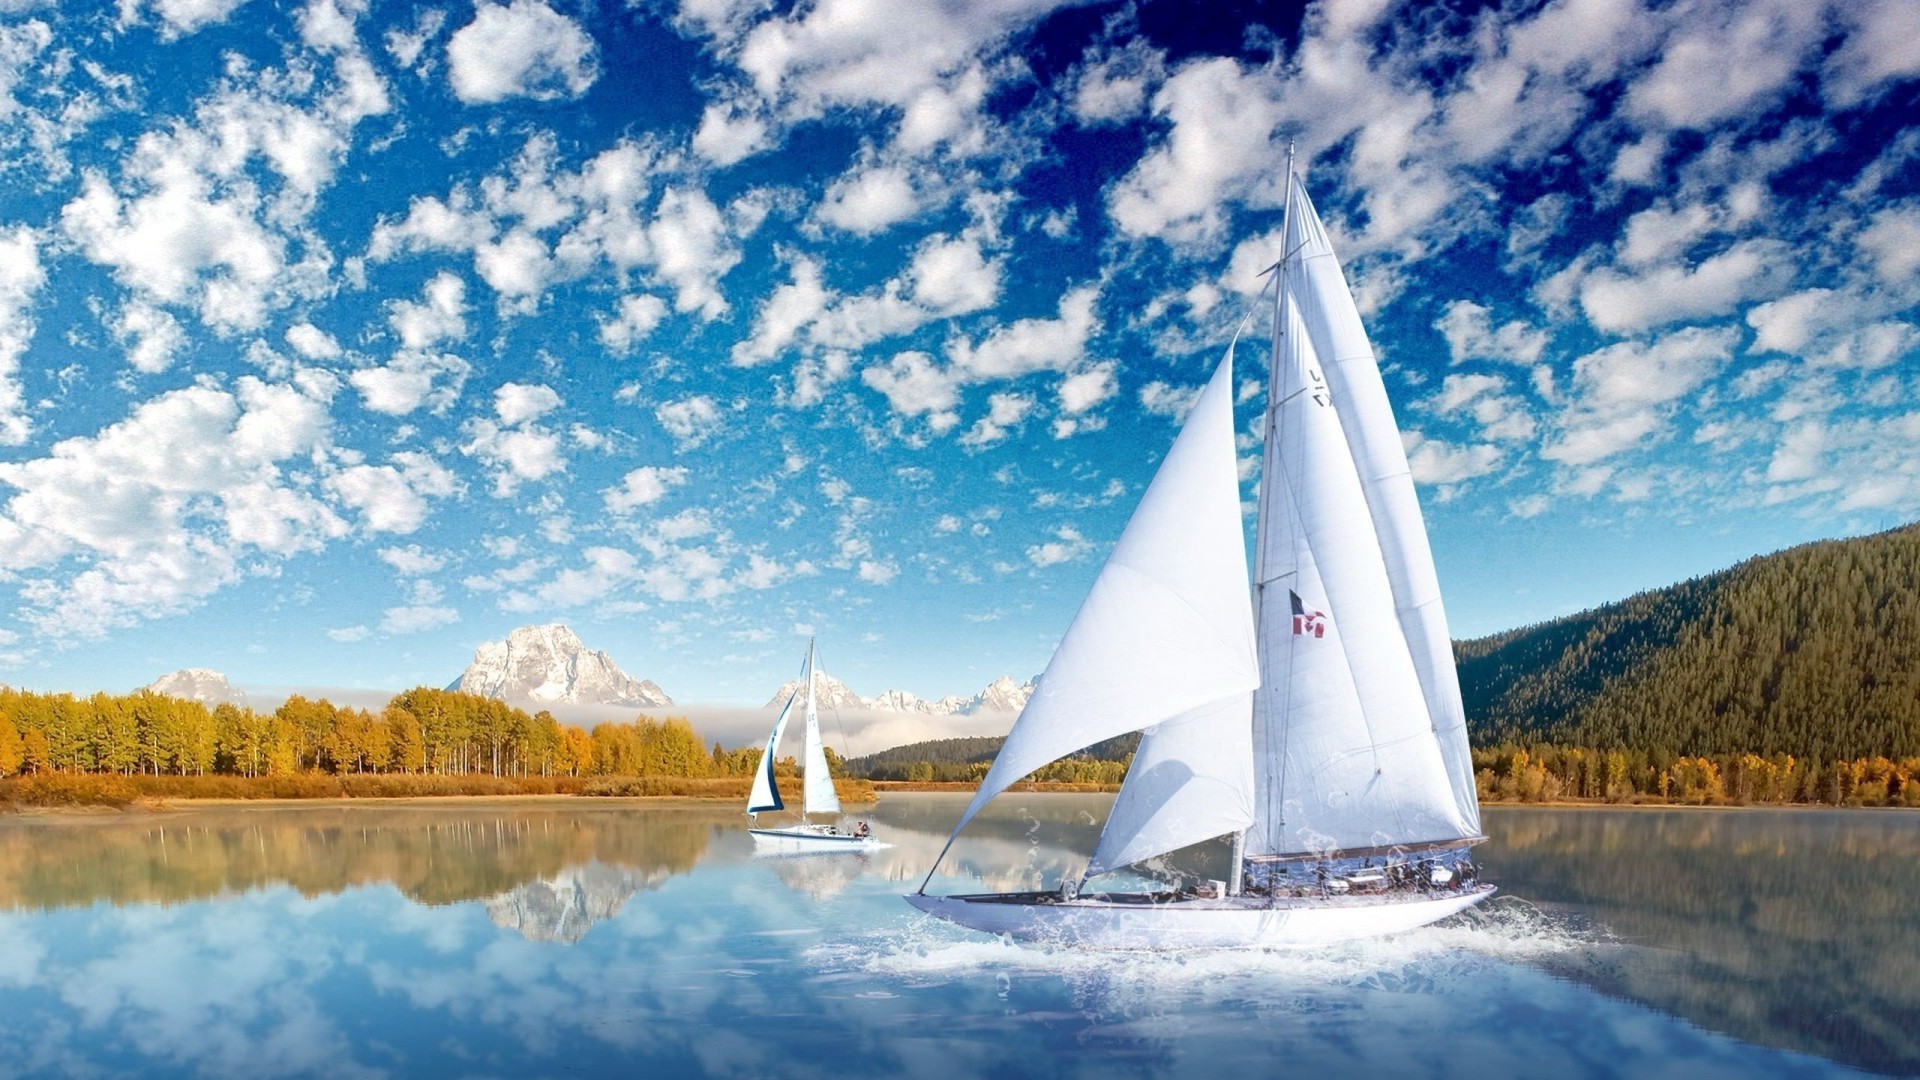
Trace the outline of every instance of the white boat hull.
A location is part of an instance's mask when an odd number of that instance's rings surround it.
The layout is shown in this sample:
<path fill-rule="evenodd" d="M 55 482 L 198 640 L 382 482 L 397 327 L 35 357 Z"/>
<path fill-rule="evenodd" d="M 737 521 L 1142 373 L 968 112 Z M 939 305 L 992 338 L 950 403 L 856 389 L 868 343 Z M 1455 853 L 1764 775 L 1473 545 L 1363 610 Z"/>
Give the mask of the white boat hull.
<path fill-rule="evenodd" d="M 956 896 L 906 895 L 907 901 L 920 910 L 977 931 L 1075 947 L 1152 950 L 1195 948 L 1285 947 L 1313 946 L 1412 930 L 1471 907 L 1496 891 L 1491 884 L 1466 889 L 1270 900 L 1266 897 L 1186 898 L 1157 902 L 1092 895 L 1064 902 L 1045 894 Z"/>
<path fill-rule="evenodd" d="M 872 835 L 860 836 L 839 831 L 827 826 L 793 826 L 774 829 L 749 829 L 757 850 L 786 853 L 866 852 L 890 847 Z"/>

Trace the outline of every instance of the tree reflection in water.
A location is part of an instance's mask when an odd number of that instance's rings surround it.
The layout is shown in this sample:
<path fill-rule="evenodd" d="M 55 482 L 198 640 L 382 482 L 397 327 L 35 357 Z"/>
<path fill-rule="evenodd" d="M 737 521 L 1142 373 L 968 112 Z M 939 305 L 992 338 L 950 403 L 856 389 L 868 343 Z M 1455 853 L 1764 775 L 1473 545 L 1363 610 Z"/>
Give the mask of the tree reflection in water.
<path fill-rule="evenodd" d="M 1709 1029 L 1890 1074 L 1920 1074 L 1920 981 L 1912 977 L 1920 942 L 1920 814 L 1904 811 L 1589 809 L 1489 808 L 1483 862 L 1505 893 L 1545 905 L 1570 905 L 1617 936 L 1619 944 L 1560 972 L 1610 994 L 1650 1005 Z"/>

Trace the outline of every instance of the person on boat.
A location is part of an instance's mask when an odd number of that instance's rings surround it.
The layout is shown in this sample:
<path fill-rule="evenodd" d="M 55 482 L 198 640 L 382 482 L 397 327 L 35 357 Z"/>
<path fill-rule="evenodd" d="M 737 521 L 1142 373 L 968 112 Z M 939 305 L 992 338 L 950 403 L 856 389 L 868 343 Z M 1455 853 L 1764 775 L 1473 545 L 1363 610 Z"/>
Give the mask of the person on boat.
<path fill-rule="evenodd" d="M 866 821 L 861 821 L 854 832 L 855 837 L 864 838 L 870 834 L 870 826 Z"/>

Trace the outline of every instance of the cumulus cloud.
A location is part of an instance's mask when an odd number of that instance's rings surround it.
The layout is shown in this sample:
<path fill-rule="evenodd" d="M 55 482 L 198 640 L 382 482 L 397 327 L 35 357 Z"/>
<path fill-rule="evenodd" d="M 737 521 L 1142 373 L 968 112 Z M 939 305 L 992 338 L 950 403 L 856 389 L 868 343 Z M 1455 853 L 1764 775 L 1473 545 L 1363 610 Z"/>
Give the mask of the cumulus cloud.
<path fill-rule="evenodd" d="M 519 97 L 543 100 L 581 96 L 598 77 L 597 51 L 591 38 L 577 23 L 538 0 L 515 0 L 508 6 L 480 0 L 473 21 L 453 34 L 447 48 L 450 82 L 456 95 L 467 104 L 488 104 Z"/>
<path fill-rule="evenodd" d="M 327 478 L 326 488 L 341 504 L 359 513 L 363 529 L 370 533 L 412 534 L 425 524 L 430 512 L 432 499 L 448 497 L 460 489 L 455 475 L 428 455 L 418 451 L 405 451 L 395 454 L 387 464 L 375 465 L 360 463 L 345 466 Z"/>
<path fill-rule="evenodd" d="M 349 374 L 348 380 L 361 394 L 366 407 L 375 412 L 402 417 L 426 406 L 434 413 L 443 413 L 458 399 L 472 367 L 467 361 L 455 354 L 403 351 L 395 354 L 388 364 L 360 369 Z"/>
<path fill-rule="evenodd" d="M 1030 546 L 1026 550 L 1028 561 L 1036 568 L 1043 568 L 1079 559 L 1092 549 L 1092 543 L 1073 527 L 1061 526 L 1054 530 L 1054 539 Z"/>
<path fill-rule="evenodd" d="M 656 296 L 642 293 L 624 296 L 618 301 L 613 317 L 602 319 L 599 324 L 599 337 L 602 344 L 615 355 L 627 355 L 640 342 L 652 334 L 667 314 L 667 305 Z"/>
<path fill-rule="evenodd" d="M 523 425 L 559 407 L 562 403 L 558 393 L 545 385 L 508 382 L 500 386 L 495 393 L 495 412 L 502 423 L 510 426 Z"/>
<path fill-rule="evenodd" d="M 660 500 L 671 489 L 685 483 L 689 474 L 685 467 L 667 467 L 645 466 L 630 471 L 624 476 L 620 485 L 603 490 L 603 500 L 607 509 L 614 514 L 627 514 L 640 507 L 650 505 Z"/>
<path fill-rule="evenodd" d="M 1470 300 L 1450 301 L 1434 325 L 1448 341 L 1454 363 L 1476 358 L 1526 364 L 1538 361 L 1549 340 L 1548 333 L 1517 321 L 1503 324 L 1496 329 L 1492 324 L 1491 310 Z"/>
<path fill-rule="evenodd" d="M 18 374 L 21 359 L 33 339 L 36 327 L 31 308 L 36 295 L 46 282 L 45 273 L 39 257 L 37 240 L 31 229 L 16 227 L 0 233 L 0 445 L 20 445 L 26 441 L 31 431 L 31 423 L 25 414 L 23 396 Z"/>
<path fill-rule="evenodd" d="M 828 225 L 859 235 L 871 234 L 913 217 L 920 207 L 914 185 L 904 170 L 898 167 L 878 167 L 855 172 L 842 177 L 829 187 L 817 211 L 819 218 Z"/>
<path fill-rule="evenodd" d="M 1543 457 L 1571 466 L 1588 466 L 1665 434 L 1664 430 L 1679 402 L 1721 371 L 1730 358 L 1738 334 L 1730 328 L 1711 329 L 1692 327 L 1665 336 L 1653 343 L 1623 342 L 1583 356 L 1575 361 L 1571 403 L 1558 420 L 1558 433 L 1541 452 Z"/>
<path fill-rule="evenodd" d="M 689 449 L 703 443 L 720 429 L 724 422 L 724 414 L 716 401 L 708 395 L 694 395 L 687 398 L 660 404 L 654 410 L 655 419 L 681 449 Z"/>
<path fill-rule="evenodd" d="M 290 469 L 324 449 L 332 427 L 326 401 L 295 386 L 242 377 L 231 391 L 201 385 L 162 394 L 93 436 L 64 439 L 44 457 L 0 464 L 0 482 L 16 491 L 0 513 L 0 558 L 23 579 L 24 618 L 55 638 L 100 636 L 110 629 L 186 609 L 243 573 L 242 560 L 253 553 L 278 559 L 320 546 L 348 528 Z"/>
<path fill-rule="evenodd" d="M 970 447 L 984 447 L 1001 441 L 1032 412 L 1035 402 L 1030 396 L 1012 392 L 990 394 L 988 415 L 977 421 L 960 439 L 961 444 Z"/>
<path fill-rule="evenodd" d="M 1789 285 L 1797 265 L 1790 250 L 1780 241 L 1762 238 L 1743 241 L 1693 266 L 1669 264 L 1637 273 L 1608 267 L 1594 271 L 1579 284 L 1579 304 L 1590 322 L 1598 329 L 1615 334 L 1631 334 L 1679 321 L 1730 315 L 1742 303 L 1776 294 Z"/>
<path fill-rule="evenodd" d="M 387 303 L 389 324 L 405 348 L 411 350 L 429 350 L 445 342 L 459 342 L 467 336 L 465 293 L 465 283 L 456 275 L 444 271 L 435 275 L 422 289 L 422 301 L 394 300 Z"/>

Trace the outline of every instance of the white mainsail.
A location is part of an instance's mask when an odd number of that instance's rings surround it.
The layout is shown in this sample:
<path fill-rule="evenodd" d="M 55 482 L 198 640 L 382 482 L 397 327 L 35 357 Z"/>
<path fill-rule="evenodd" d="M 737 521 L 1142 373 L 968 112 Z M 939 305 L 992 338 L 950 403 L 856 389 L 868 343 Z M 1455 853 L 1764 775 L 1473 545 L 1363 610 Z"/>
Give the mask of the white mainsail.
<path fill-rule="evenodd" d="M 955 837 L 990 799 L 1035 769 L 1102 740 L 1180 718 L 1205 705 L 1252 690 L 1258 681 L 1234 440 L 1232 355 L 1230 350 L 1201 394 L 1073 620 L 975 796 L 953 830 Z M 1116 837 L 1115 849 L 1130 848 L 1134 839 Z"/>
<path fill-rule="evenodd" d="M 1284 244 L 1290 266 L 1282 279 L 1326 377 L 1362 487 L 1395 600 L 1396 610 L 1447 770 L 1461 820 L 1471 835 L 1479 831 L 1479 809 L 1458 677 L 1438 581 L 1407 458 L 1376 358 L 1345 278 L 1321 222 L 1299 177 L 1290 175 Z"/>
<path fill-rule="evenodd" d="M 1253 709 L 1257 811 L 1245 850 L 1253 857 L 1353 850 L 1454 839 L 1474 833 L 1459 813 L 1408 647 L 1400 628 L 1390 581 L 1333 394 L 1286 283 L 1283 264 L 1261 490 L 1263 516 L 1256 585 L 1262 681 Z"/>
<path fill-rule="evenodd" d="M 815 699 L 814 648 L 810 640 L 805 678 L 805 737 L 802 762 L 803 776 L 803 814 L 840 814 L 842 809 L 833 784 L 821 737 Z"/>

